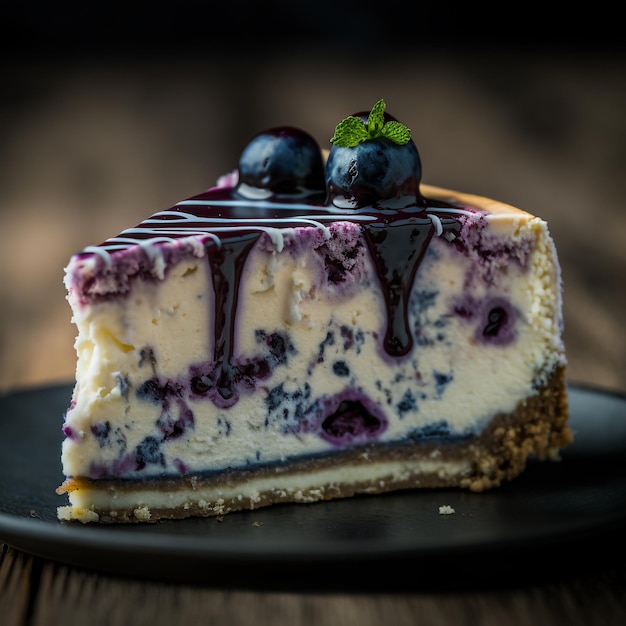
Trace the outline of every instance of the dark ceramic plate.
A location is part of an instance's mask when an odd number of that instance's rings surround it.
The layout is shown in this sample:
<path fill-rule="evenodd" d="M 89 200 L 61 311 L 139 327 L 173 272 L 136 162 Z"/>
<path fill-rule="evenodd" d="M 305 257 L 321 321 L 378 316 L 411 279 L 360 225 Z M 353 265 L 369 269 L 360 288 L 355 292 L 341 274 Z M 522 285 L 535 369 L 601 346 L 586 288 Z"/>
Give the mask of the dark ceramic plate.
<path fill-rule="evenodd" d="M 427 584 L 499 581 L 531 564 L 534 572 L 549 572 L 557 563 L 569 567 L 591 556 L 611 555 L 620 532 L 626 528 L 626 395 L 570 383 L 569 394 L 575 442 L 563 452 L 561 462 L 530 462 L 525 474 L 496 490 L 478 494 L 455 490 L 412 491 L 303 505 L 283 505 L 216 518 L 168 521 L 145 525 L 95 526 L 58 522 L 55 508 L 66 500 L 54 493 L 63 478 L 60 465 L 61 425 L 72 387 L 65 385 L 20 391 L 0 396 L 0 540 L 26 553 L 65 564 L 115 575 L 248 588 L 397 588 Z M 439 506 L 450 505 L 456 513 L 441 516 Z"/>

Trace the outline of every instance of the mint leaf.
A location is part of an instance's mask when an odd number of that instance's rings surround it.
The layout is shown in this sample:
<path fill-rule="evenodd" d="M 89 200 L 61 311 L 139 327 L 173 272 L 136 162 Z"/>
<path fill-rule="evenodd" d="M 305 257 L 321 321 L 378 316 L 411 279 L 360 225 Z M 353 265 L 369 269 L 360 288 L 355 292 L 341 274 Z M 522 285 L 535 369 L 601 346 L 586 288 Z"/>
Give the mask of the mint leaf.
<path fill-rule="evenodd" d="M 411 130 L 403 124 L 392 120 L 384 122 L 385 101 L 381 99 L 372 108 L 368 116 L 367 124 L 361 119 L 355 116 L 350 116 L 341 121 L 336 127 L 330 142 L 338 147 L 354 147 L 367 140 L 373 140 L 384 137 L 397 144 L 402 145 L 407 144 L 411 137 Z"/>
<path fill-rule="evenodd" d="M 369 138 L 365 123 L 360 118 L 353 116 L 349 116 L 343 120 L 336 126 L 334 135 L 329 142 L 339 147 L 354 147 Z"/>
<path fill-rule="evenodd" d="M 384 125 L 384 111 L 386 107 L 385 102 L 381 99 L 373 107 L 368 117 L 368 121 L 367 125 L 368 135 L 370 139 L 375 139 L 381 136 Z"/>
<path fill-rule="evenodd" d="M 402 145 L 408 143 L 411 137 L 411 130 L 403 124 L 399 122 L 389 120 L 384 126 L 382 130 L 382 135 L 397 144 Z"/>

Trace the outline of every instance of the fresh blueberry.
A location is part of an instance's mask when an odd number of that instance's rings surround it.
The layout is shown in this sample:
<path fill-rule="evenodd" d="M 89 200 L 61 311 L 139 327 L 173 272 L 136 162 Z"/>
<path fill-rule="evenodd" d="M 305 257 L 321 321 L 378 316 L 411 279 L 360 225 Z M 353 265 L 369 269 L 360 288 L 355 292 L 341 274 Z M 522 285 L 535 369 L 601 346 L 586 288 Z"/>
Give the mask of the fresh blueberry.
<path fill-rule="evenodd" d="M 325 193 L 324 168 L 321 150 L 314 138 L 303 130 L 289 126 L 281 126 L 266 130 L 254 136 L 242 152 L 239 162 L 239 178 L 237 191 L 245 197 L 262 199 L 274 196 L 308 196 L 316 193 L 323 197 Z"/>
<path fill-rule="evenodd" d="M 357 208 L 379 204 L 399 208 L 418 202 L 421 198 L 419 187 L 421 176 L 421 160 L 414 142 L 410 139 L 405 143 L 401 144 L 383 135 L 366 138 L 356 145 L 345 146 L 334 143 L 330 151 L 326 166 L 326 181 L 330 202 L 343 208 Z M 379 111 L 379 127 L 389 122 L 397 122 L 394 117 L 383 111 Z M 349 117 L 361 119 L 367 128 L 370 113 L 361 112 Z"/>

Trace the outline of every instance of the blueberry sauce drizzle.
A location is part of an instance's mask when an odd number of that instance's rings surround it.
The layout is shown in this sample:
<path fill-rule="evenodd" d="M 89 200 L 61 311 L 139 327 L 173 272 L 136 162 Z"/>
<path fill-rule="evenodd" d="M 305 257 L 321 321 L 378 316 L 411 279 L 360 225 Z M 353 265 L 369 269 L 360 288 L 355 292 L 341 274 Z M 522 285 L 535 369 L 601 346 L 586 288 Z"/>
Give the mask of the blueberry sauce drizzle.
<path fill-rule="evenodd" d="M 413 342 L 408 320 L 408 302 L 415 275 L 434 232 L 434 228 L 430 219 L 410 219 L 404 220 L 397 220 L 392 224 L 382 224 L 378 222 L 366 225 L 363 230 L 365 239 L 371 254 L 374 259 L 377 273 L 382 284 L 387 316 L 387 326 L 384 341 L 384 347 L 387 353 L 393 356 L 403 356 L 411 350 Z"/>
<path fill-rule="evenodd" d="M 242 199 L 235 187 L 225 188 L 213 188 L 177 204 L 169 210 L 159 212 L 135 227 L 128 229 L 98 245 L 85 248 L 79 256 L 99 256 L 107 267 L 111 265 L 110 254 L 139 245 L 152 261 L 159 256 L 161 243 L 189 237 L 195 238 L 206 250 L 215 292 L 214 313 L 214 366 L 209 375 L 202 377 L 210 398 L 220 406 L 229 406 L 237 402 L 236 382 L 242 378 L 242 373 L 234 360 L 234 332 L 239 286 L 248 255 L 263 233 L 267 234 L 278 250 L 282 249 L 286 232 L 298 227 L 314 227 L 322 230 L 325 237 L 329 236 L 327 224 L 338 221 L 347 221 L 360 224 L 380 282 L 386 305 L 387 321 L 383 347 L 391 357 L 401 357 L 410 352 L 413 342 L 408 320 L 408 300 L 414 278 L 432 237 L 438 235 L 453 238 L 461 231 L 461 225 L 457 216 L 468 212 L 440 202 L 423 201 L 399 210 L 393 210 L 375 205 L 357 209 L 339 209 L 332 205 L 286 201 L 283 197 L 259 200 Z"/>
<path fill-rule="evenodd" d="M 232 238 L 215 250 L 209 258 L 215 295 L 214 363 L 215 367 L 209 376 L 211 388 L 209 392 L 214 398 L 216 393 L 220 395 L 222 405 L 229 406 L 238 399 L 235 384 L 240 372 L 233 362 L 234 350 L 234 329 L 240 280 L 249 252 L 258 240 L 260 233 L 250 233 Z"/>
<path fill-rule="evenodd" d="M 146 260 L 138 260 L 139 274 L 162 278 L 170 265 L 187 252 L 208 258 L 214 291 L 213 363 L 199 364 L 192 374 L 192 389 L 195 394 L 208 396 L 217 406 L 231 406 L 238 401 L 238 387 L 267 372 L 262 362 L 236 362 L 234 354 L 234 334 L 240 281 L 250 253 L 263 234 L 267 235 L 279 253 L 295 228 L 318 228 L 326 240 L 332 236 L 328 224 L 343 222 L 358 224 L 378 278 L 386 309 L 386 327 L 382 343 L 385 352 L 395 359 L 406 356 L 414 345 L 408 318 L 409 297 L 416 273 L 433 236 L 454 240 L 461 232 L 460 215 L 470 212 L 445 203 L 429 201 L 420 193 L 421 164 L 419 154 L 409 134 L 403 142 L 391 139 L 381 131 L 397 122 L 384 111 L 384 102 L 380 100 L 371 111 L 372 121 L 366 114 L 357 114 L 368 127 L 368 140 L 349 147 L 339 145 L 337 133 L 325 164 L 319 146 L 313 137 L 304 131 L 288 126 L 274 128 L 255 135 L 241 154 L 238 167 L 227 182 L 181 202 L 104 242 L 84 249 L 77 257 L 95 256 L 95 273 L 105 274 L 113 269 L 111 254 L 122 253 L 138 245 Z M 186 239 L 180 247 L 161 245 L 182 238 Z M 124 276 L 125 283 L 121 293 L 128 290 L 128 277 Z"/>

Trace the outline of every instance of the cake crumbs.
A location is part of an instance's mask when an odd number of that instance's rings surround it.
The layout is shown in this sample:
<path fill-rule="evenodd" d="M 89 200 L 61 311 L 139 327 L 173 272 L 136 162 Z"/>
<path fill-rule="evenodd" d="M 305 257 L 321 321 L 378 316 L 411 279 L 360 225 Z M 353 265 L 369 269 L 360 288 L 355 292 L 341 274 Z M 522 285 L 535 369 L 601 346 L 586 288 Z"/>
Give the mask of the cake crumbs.
<path fill-rule="evenodd" d="M 149 508 L 145 505 L 141 505 L 135 509 L 134 509 L 133 513 L 136 520 L 141 521 L 149 521 L 151 517 L 151 513 Z"/>
<path fill-rule="evenodd" d="M 449 505 L 442 505 L 444 506 L 439 506 L 439 514 L 442 515 L 450 515 L 455 513 L 455 509 Z"/>

